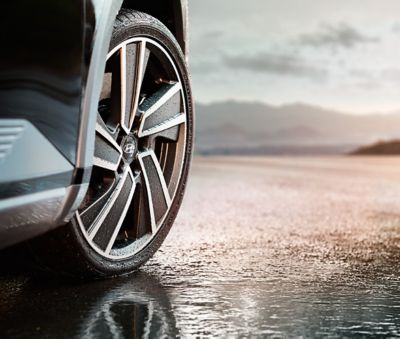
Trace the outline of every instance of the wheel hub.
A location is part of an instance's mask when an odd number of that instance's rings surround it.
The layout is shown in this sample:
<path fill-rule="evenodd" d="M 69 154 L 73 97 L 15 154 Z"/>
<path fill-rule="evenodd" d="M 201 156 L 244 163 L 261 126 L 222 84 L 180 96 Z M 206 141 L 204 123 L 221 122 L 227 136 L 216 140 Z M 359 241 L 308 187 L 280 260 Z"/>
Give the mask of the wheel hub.
<path fill-rule="evenodd" d="M 125 163 L 130 164 L 131 164 L 134 159 L 136 158 L 138 151 L 138 143 L 137 138 L 132 135 L 125 136 L 122 140 L 121 146 L 123 159 Z"/>

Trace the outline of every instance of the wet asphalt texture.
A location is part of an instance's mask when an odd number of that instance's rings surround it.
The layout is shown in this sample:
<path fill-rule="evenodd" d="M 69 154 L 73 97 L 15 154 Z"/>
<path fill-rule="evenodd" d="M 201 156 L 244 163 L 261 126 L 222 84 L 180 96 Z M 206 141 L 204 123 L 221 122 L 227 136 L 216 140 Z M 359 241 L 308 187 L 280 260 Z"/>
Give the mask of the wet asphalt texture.
<path fill-rule="evenodd" d="M 185 200 L 175 225 L 163 246 L 141 270 L 129 277 L 93 282 L 69 282 L 62 280 L 52 280 L 28 273 L 2 272 L 0 278 L 0 338 L 69 338 L 74 337 L 97 338 L 222 337 L 400 337 L 400 158 L 372 157 L 305 157 L 247 158 L 195 158 Z"/>

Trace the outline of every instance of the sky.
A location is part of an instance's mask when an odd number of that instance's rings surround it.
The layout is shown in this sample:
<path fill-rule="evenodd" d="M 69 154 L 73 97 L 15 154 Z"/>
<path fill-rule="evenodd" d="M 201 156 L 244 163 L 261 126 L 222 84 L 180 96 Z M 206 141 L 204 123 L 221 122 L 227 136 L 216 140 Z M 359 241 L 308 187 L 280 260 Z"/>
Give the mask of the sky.
<path fill-rule="evenodd" d="M 195 98 L 202 103 L 228 100 L 245 101 L 259 101 L 275 105 L 299 102 L 306 103 L 354 114 L 400 111 L 400 0 L 201 0 L 189 0 L 190 38 L 190 64 Z"/>

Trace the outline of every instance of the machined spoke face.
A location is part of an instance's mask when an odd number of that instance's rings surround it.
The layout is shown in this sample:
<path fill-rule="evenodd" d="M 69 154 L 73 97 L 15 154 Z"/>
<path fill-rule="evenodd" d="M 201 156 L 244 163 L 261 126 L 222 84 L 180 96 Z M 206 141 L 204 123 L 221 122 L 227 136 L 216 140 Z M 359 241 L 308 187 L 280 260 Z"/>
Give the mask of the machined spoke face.
<path fill-rule="evenodd" d="M 94 201 L 88 204 L 88 205 L 80 214 L 80 221 L 83 227 L 88 231 L 92 226 L 94 221 L 102 211 L 112 195 L 115 187 L 114 182 L 110 186 L 105 189 L 100 196 Z"/>
<path fill-rule="evenodd" d="M 179 183 L 185 155 L 187 116 L 185 95 L 175 63 L 163 46 L 148 37 L 130 39 L 117 46 L 109 53 L 104 78 L 97 122 L 92 176 L 87 195 L 77 213 L 77 220 L 87 240 L 93 249 L 104 257 L 115 260 L 132 256 L 147 244 L 156 234 L 166 219 Z"/>
<path fill-rule="evenodd" d="M 94 222 L 91 226 L 88 231 L 89 238 L 102 250 L 106 253 L 109 253 L 113 245 L 131 202 L 135 189 L 135 180 L 129 167 L 124 173 L 111 196 Z"/>
<path fill-rule="evenodd" d="M 121 115 L 121 124 L 125 131 L 130 131 L 139 104 L 140 92 L 145 72 L 149 58 L 150 52 L 146 47 L 146 41 L 139 41 L 141 42 L 127 44 L 122 46 L 120 51 L 121 65 L 121 108 L 122 106 Z"/>
<path fill-rule="evenodd" d="M 118 168 L 122 157 L 122 151 L 120 147 L 108 130 L 102 119 L 98 116 L 96 124 L 95 148 L 93 164 L 95 166 L 114 171 Z"/>
<path fill-rule="evenodd" d="M 181 111 L 182 104 L 181 85 L 179 82 L 174 84 L 166 84 L 153 95 L 145 100 L 139 108 L 142 113 L 142 119 L 140 124 L 138 133 L 139 137 L 143 137 L 155 134 L 178 125 L 186 122 L 186 114 Z"/>
<path fill-rule="evenodd" d="M 152 233 L 155 233 L 157 229 L 157 224 L 169 208 L 171 204 L 171 200 L 162 170 L 155 154 L 152 150 L 139 154 L 139 160 L 143 176 L 145 182 L 148 204 Z"/>

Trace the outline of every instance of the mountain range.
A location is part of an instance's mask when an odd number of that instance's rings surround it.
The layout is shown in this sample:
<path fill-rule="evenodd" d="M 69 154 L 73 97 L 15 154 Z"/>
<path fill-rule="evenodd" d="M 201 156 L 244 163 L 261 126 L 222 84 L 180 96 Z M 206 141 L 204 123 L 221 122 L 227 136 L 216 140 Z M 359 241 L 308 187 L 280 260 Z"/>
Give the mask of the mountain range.
<path fill-rule="evenodd" d="M 400 139 L 400 111 L 388 113 L 376 113 L 356 115 L 301 103 L 276 106 L 255 102 L 226 101 L 207 104 L 197 103 L 196 108 L 196 149 L 198 153 L 207 154 L 332 154 L 347 153 L 357 148 L 361 145 L 370 144 L 380 140 Z"/>

